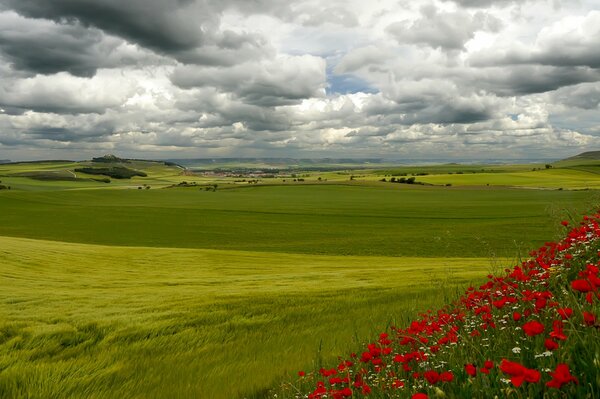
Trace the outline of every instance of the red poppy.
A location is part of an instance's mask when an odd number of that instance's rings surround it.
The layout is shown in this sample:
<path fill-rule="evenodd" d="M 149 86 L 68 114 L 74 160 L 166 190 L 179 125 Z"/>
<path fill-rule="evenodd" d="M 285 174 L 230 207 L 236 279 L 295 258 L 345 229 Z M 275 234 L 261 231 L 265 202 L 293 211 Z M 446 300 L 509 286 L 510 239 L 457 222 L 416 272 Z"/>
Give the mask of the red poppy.
<path fill-rule="evenodd" d="M 545 341 L 544 345 L 546 349 L 551 351 L 556 349 L 559 347 L 558 343 L 553 340 L 549 338 L 548 337 Z"/>
<path fill-rule="evenodd" d="M 472 377 L 474 377 L 476 374 L 477 369 L 475 365 L 471 364 L 466 364 L 465 366 L 465 370 L 468 375 Z"/>
<path fill-rule="evenodd" d="M 557 308 L 557 311 L 560 316 L 563 320 L 570 318 L 573 313 L 573 310 L 570 308 L 564 307 L 566 308 Z"/>
<path fill-rule="evenodd" d="M 566 340 L 567 338 L 563 331 L 563 325 L 561 321 L 556 319 L 553 323 L 553 331 L 549 333 L 551 337 L 557 339 L 562 340 Z"/>
<path fill-rule="evenodd" d="M 453 373 L 450 371 L 446 371 L 441 373 L 440 374 L 440 381 L 445 382 L 449 382 L 453 381 L 454 377 Z"/>
<path fill-rule="evenodd" d="M 581 292 L 589 292 L 593 290 L 592 284 L 588 281 L 587 280 L 579 279 L 580 280 L 575 280 L 571 282 L 571 287 L 575 290 Z"/>
<path fill-rule="evenodd" d="M 592 313 L 585 311 L 584 310 L 583 315 L 585 324 L 591 326 L 595 325 L 596 321 L 596 316 Z"/>
<path fill-rule="evenodd" d="M 516 321 L 520 320 L 522 316 L 521 315 L 519 312 L 514 312 L 513 315 L 513 320 Z"/>
<path fill-rule="evenodd" d="M 534 320 L 526 323 L 522 327 L 524 332 L 529 336 L 534 336 L 540 334 L 544 332 L 544 326 L 543 324 L 539 322 Z"/>
<path fill-rule="evenodd" d="M 417 393 L 413 395 L 412 395 L 411 399 L 427 399 L 429 398 L 427 394 L 423 393 Z"/>
<path fill-rule="evenodd" d="M 552 380 L 546 383 L 546 386 L 554 388 L 559 389 L 565 384 L 572 382 L 578 385 L 578 379 L 571 375 L 568 365 L 564 364 L 558 364 L 554 372 L 548 373 L 552 376 Z"/>
<path fill-rule="evenodd" d="M 500 366 L 501 371 L 510 376 L 510 380 L 514 386 L 518 387 L 525 382 L 535 383 L 540 380 L 541 374 L 537 370 L 533 369 L 529 369 L 519 363 L 513 362 L 503 359 Z"/>
<path fill-rule="evenodd" d="M 393 387 L 398 389 L 403 388 L 405 384 L 401 381 L 397 379 L 393 381 L 392 386 Z"/>

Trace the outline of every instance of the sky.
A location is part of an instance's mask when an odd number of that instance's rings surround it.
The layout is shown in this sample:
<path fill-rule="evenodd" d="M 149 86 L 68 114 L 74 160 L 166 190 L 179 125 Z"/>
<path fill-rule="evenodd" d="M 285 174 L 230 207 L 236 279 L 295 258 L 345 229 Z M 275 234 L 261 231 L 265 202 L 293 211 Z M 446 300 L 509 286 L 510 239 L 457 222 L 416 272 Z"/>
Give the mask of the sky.
<path fill-rule="evenodd" d="M 600 0 L 454 0 L 450 1 L 358 0 L 301 1 L 275 0 L 0 0 L 0 159 L 84 159 L 108 153 L 137 158 L 312 157 L 411 159 L 512 159 L 559 158 L 600 148 Z"/>

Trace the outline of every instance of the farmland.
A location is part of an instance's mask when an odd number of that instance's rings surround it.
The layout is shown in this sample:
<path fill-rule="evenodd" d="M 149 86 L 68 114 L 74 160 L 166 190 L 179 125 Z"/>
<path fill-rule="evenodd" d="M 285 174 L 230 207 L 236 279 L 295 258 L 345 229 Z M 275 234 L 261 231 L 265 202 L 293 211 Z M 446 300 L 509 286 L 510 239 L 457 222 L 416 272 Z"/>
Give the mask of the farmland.
<path fill-rule="evenodd" d="M 175 165 L 140 160 L 112 165 L 145 173 L 122 178 L 76 172 L 85 168 L 111 168 L 111 164 L 64 161 L 0 165 L 0 181 L 11 189 L 0 190 L 0 264 L 0 397 L 189 397 L 212 398 L 258 397 L 299 369 L 309 369 L 335 358 L 392 323 L 400 325 L 423 309 L 445 302 L 470 283 L 482 281 L 488 273 L 509 266 L 561 232 L 558 220 L 577 218 L 598 204 L 599 179 L 593 162 L 565 162 L 546 169 L 545 165 L 454 165 L 311 171 L 291 170 L 273 178 L 229 176 L 218 173 L 195 174 Z M 394 175 L 414 176 L 421 184 L 396 184 L 388 181 Z"/>
<path fill-rule="evenodd" d="M 418 305 L 444 300 L 443 290 L 434 295 L 426 294 L 422 287 L 444 287 L 450 297 L 453 287 L 461 286 L 491 271 L 494 265 L 487 259 L 452 259 L 442 260 L 411 258 L 309 256 L 211 250 L 110 247 L 9 238 L 1 238 L 2 288 L 0 295 L 2 323 L 0 327 L 0 391 L 7 397 L 84 397 L 89 394 L 96 397 L 182 397 L 229 398 L 250 394 L 272 386 L 283 373 L 294 371 L 296 367 L 311 367 L 321 345 L 323 359 L 330 361 L 356 339 L 364 339 L 374 328 L 414 315 Z"/>

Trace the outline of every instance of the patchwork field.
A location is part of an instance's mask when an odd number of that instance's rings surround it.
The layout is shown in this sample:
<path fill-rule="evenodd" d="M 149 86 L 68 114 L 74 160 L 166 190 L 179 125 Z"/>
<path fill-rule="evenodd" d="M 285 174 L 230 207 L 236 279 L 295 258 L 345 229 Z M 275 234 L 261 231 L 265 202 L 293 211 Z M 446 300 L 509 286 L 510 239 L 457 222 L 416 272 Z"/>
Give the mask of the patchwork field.
<path fill-rule="evenodd" d="M 489 167 L 450 165 L 417 169 L 305 172 L 302 183 L 283 176 L 250 184 L 234 177 L 190 175 L 177 166 L 133 160 L 124 165 L 147 175 L 124 179 L 109 178 L 110 183 L 94 180 L 108 177 L 74 171 L 94 164 L 87 162 L 55 162 L 0 165 L 0 184 L 12 186 L 0 192 L 0 397 L 57 398 L 154 398 L 171 397 L 226 398 L 262 398 L 266 391 L 299 369 L 309 369 L 335 358 L 392 323 L 400 325 L 424 309 L 445 302 L 470 283 L 482 281 L 488 273 L 512 265 L 531 250 L 560 235 L 560 219 L 575 219 L 599 203 L 597 190 L 571 190 L 600 186 L 593 164 L 558 167 L 533 171 L 520 166 Z M 419 174 L 416 180 L 437 185 L 397 184 L 379 181 L 385 176 Z M 199 186 L 160 189 L 183 181 L 196 182 Z"/>

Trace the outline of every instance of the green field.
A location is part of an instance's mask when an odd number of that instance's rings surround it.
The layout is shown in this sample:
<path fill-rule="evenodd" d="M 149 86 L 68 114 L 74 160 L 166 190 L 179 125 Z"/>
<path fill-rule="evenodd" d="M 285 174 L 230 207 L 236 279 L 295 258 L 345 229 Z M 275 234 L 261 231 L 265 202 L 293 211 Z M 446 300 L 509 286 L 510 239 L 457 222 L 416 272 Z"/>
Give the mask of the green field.
<path fill-rule="evenodd" d="M 208 192 L 194 189 L 144 190 L 92 190 L 27 192 L 10 190 L 0 194 L 0 208 L 4 210 L 0 235 L 25 237 L 95 244 L 248 250 L 311 254 L 449 257 L 468 257 L 514 256 L 519 252 L 536 246 L 555 236 L 556 219 L 565 217 L 564 208 L 576 213 L 589 209 L 597 198 L 596 191 L 563 191 L 496 189 L 453 189 L 393 185 L 376 187 L 324 185 L 301 186 L 263 186 Z"/>
<path fill-rule="evenodd" d="M 426 308 L 439 306 L 470 282 L 480 282 L 491 269 L 513 264 L 531 249 L 559 236 L 558 220 L 575 219 L 599 204 L 598 191 L 572 189 L 600 187 L 600 176 L 594 173 L 595 164 L 566 163 L 561 167 L 532 171 L 530 166 L 471 166 L 471 173 L 459 173 L 465 165 L 449 165 L 416 169 L 306 172 L 304 183 L 281 177 L 249 184 L 233 177 L 188 175 L 181 168 L 155 162 L 135 161 L 123 164 L 148 176 L 97 182 L 97 176 L 73 172 L 91 162 L 53 162 L 0 165 L 0 181 L 12 189 L 0 190 L 0 398 L 114 398 L 230 398 L 257 397 L 298 369 L 315 367 L 315 362 L 334 358 L 391 323 L 401 323 Z M 435 185 L 408 185 L 378 181 L 391 173 L 429 173 L 416 178 Z M 204 187 L 164 188 L 183 181 L 219 186 L 216 191 L 206 191 Z"/>
<path fill-rule="evenodd" d="M 259 393 L 299 367 L 312 367 L 320 344 L 325 361 L 347 350 L 356 338 L 364 338 L 395 320 L 400 321 L 416 314 L 416 310 L 444 300 L 453 287 L 479 280 L 495 266 L 486 259 L 431 259 L 375 257 L 333 257 L 208 250 L 99 246 L 1 237 L 0 242 L 0 385 L 0 397 L 57 398 L 89 397 L 100 398 L 126 397 L 131 398 L 236 398 Z"/>

